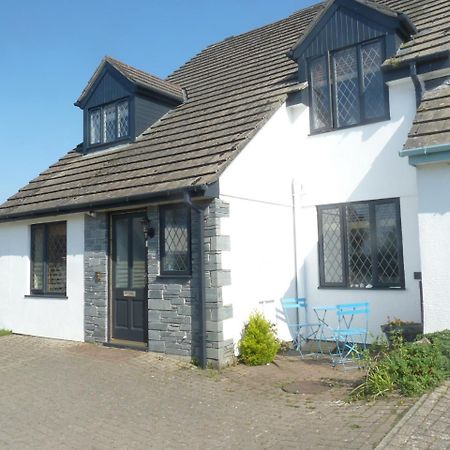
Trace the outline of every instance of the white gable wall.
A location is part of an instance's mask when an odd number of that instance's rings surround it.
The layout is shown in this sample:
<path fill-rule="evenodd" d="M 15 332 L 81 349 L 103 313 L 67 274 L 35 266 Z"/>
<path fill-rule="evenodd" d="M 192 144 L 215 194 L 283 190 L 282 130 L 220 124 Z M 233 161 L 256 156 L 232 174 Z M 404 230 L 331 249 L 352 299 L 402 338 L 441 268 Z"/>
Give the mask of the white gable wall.
<path fill-rule="evenodd" d="M 39 297 L 26 297 L 30 292 L 30 225 L 39 221 L 20 221 L 0 224 L 0 290 L 2 294 L 0 301 L 0 328 L 9 329 L 16 333 L 80 341 L 84 341 L 84 274 L 83 269 L 84 233 L 84 215 L 71 215 L 43 219 L 39 222 L 67 221 L 67 299 Z"/>
<path fill-rule="evenodd" d="M 291 186 L 294 181 L 296 204 L 296 224 L 299 294 L 306 296 L 310 307 L 309 320 L 314 318 L 311 308 L 317 305 L 330 305 L 368 300 L 371 305 L 370 330 L 375 336 L 380 333 L 379 326 L 386 321 L 387 316 L 420 321 L 419 283 L 413 279 L 413 272 L 420 270 L 417 217 L 417 195 L 414 169 L 398 155 L 405 141 L 416 111 L 414 87 L 409 79 L 390 85 L 391 120 L 310 136 L 309 131 L 309 110 L 306 106 L 281 107 L 223 174 L 220 180 L 221 198 L 230 204 L 230 217 L 222 221 L 222 233 L 231 235 L 231 251 L 224 255 L 224 267 L 231 269 L 231 285 L 224 288 L 224 304 L 233 303 L 234 319 L 224 322 L 225 338 L 233 337 L 237 342 L 244 322 L 252 310 L 261 309 L 276 322 L 282 339 L 289 339 L 279 299 L 295 295 L 294 256 L 294 245 Z M 406 290 L 377 290 L 319 289 L 317 243 L 318 242 L 316 205 L 400 197 Z"/>
<path fill-rule="evenodd" d="M 424 331 L 427 333 L 450 328 L 450 194 L 448 190 L 450 183 L 450 166 L 446 163 L 443 164 L 423 165 L 417 166 L 417 178 L 419 198 L 419 215 L 420 245 L 423 273 L 424 319 Z"/>

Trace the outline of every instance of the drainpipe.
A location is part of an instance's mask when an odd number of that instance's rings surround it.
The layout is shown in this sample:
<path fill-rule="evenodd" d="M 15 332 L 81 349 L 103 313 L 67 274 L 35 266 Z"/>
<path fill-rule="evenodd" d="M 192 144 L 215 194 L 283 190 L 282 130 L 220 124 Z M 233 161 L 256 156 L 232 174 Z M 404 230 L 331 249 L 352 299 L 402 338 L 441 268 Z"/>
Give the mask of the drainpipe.
<path fill-rule="evenodd" d="M 183 198 L 184 204 L 188 206 L 192 210 L 193 210 L 198 214 L 200 226 L 199 229 L 199 245 L 200 249 L 199 274 L 199 291 L 200 313 L 200 328 L 201 346 L 200 365 L 204 370 L 207 366 L 206 335 L 206 293 L 205 289 L 206 285 L 205 280 L 205 262 L 204 239 L 204 209 L 200 208 L 193 203 L 189 192 L 185 192 Z"/>
<path fill-rule="evenodd" d="M 295 181 L 296 180 L 292 179 L 291 184 L 292 207 L 293 227 L 293 235 L 294 253 L 295 287 L 295 296 L 297 300 L 299 297 L 298 274 L 298 270 L 297 247 L 297 241 L 296 218 L 295 195 Z M 297 323 L 300 323 L 300 313 L 299 308 L 296 309 L 297 319 Z M 306 314 L 306 309 L 305 312 Z"/>
<path fill-rule="evenodd" d="M 419 107 L 421 103 L 422 99 L 422 95 L 424 90 L 423 86 L 417 74 L 417 69 L 416 62 L 414 61 L 410 63 L 410 76 L 412 80 L 415 89 L 416 99 L 416 107 Z"/>

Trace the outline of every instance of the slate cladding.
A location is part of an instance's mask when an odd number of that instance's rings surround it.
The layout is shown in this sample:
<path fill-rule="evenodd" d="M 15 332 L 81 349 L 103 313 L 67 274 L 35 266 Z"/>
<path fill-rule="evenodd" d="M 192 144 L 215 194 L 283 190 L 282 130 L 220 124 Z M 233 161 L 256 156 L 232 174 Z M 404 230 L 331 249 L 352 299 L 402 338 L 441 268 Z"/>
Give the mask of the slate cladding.
<path fill-rule="evenodd" d="M 410 149 L 450 143 L 450 78 L 442 81 L 440 85 L 434 86 L 423 95 L 421 103 L 419 107 L 411 130 L 405 145 L 405 149 Z"/>
<path fill-rule="evenodd" d="M 0 206 L 0 221 L 37 214 L 47 214 L 94 208 L 99 202 L 119 203 L 126 200 L 184 188 L 207 185 L 216 181 L 231 161 L 285 100 L 288 92 L 296 87 L 296 64 L 285 55 L 324 7 L 323 2 L 297 12 L 285 19 L 209 46 L 168 77 L 166 81 L 182 87 L 187 94 L 187 100 L 166 115 L 142 134 L 135 143 L 107 151 L 84 155 L 80 145 L 70 152 Z M 411 40 L 401 47 L 395 60 L 390 60 L 390 64 L 407 63 L 415 58 L 443 51 L 450 51 L 450 0 L 377 0 L 378 4 L 406 14 L 419 31 Z M 130 73 L 135 70 L 127 66 Z"/>

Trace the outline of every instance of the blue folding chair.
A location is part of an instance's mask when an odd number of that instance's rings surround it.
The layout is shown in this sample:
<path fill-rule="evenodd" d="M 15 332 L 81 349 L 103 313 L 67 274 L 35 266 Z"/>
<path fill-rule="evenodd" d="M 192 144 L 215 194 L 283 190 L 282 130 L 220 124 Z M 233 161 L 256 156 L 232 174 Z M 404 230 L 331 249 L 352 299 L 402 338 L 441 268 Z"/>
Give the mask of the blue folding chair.
<path fill-rule="evenodd" d="M 336 353 L 332 359 L 333 367 L 337 364 L 345 364 L 361 357 L 361 349 L 367 348 L 368 325 L 369 313 L 370 311 L 368 302 L 360 302 L 362 303 L 344 304 L 336 305 L 336 311 L 338 322 L 338 328 L 332 330 L 336 343 Z"/>
<path fill-rule="evenodd" d="M 316 341 L 320 346 L 318 334 L 321 328 L 321 323 L 310 323 L 300 321 L 299 318 L 306 315 L 306 298 L 286 298 L 281 300 L 281 302 L 286 321 L 293 339 L 294 348 L 299 352 L 302 359 L 305 355 L 302 350 L 303 345 L 311 340 Z M 313 353 L 312 351 L 307 354 Z"/>

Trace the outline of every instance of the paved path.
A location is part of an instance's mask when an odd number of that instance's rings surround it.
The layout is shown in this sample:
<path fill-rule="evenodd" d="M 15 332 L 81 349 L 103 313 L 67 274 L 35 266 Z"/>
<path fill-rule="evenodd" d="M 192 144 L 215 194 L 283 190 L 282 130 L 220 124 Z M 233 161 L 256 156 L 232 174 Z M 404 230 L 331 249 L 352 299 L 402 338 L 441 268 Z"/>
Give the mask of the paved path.
<path fill-rule="evenodd" d="M 429 394 L 425 394 L 405 415 L 400 421 L 383 440 L 377 448 L 377 450 L 385 449 L 394 450 L 415 450 L 436 449 L 443 450 L 450 449 L 450 380 Z"/>
<path fill-rule="evenodd" d="M 148 353 L 106 348 L 92 345 L 20 336 L 0 337 L 0 449 L 128 449 L 161 448 L 174 449 L 242 449 L 373 449 L 397 422 L 411 404 L 394 401 L 380 401 L 373 404 L 357 403 L 349 404 L 316 396 L 287 394 L 273 384 L 253 383 L 235 367 L 220 375 L 210 371 L 202 371 L 173 359 Z"/>

